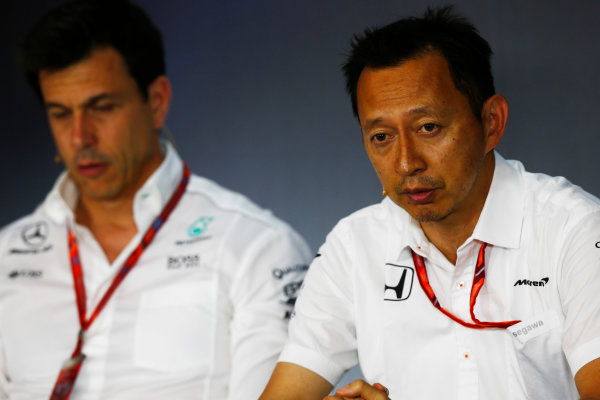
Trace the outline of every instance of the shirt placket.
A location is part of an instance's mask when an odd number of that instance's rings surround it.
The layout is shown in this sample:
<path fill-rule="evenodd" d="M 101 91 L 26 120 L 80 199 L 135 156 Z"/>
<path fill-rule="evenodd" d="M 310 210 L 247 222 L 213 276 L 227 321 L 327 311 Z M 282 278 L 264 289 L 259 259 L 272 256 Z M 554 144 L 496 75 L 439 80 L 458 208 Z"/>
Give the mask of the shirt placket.
<path fill-rule="evenodd" d="M 477 256 L 478 245 L 472 242 L 458 250 L 457 255 L 457 260 L 452 279 L 450 283 L 451 303 L 451 312 L 466 321 L 472 322 L 470 314 L 470 295 L 473 281 L 473 277 Z M 479 399 L 479 376 L 477 366 L 477 358 L 479 355 L 474 352 L 473 338 L 474 330 L 463 326 L 459 324 L 454 324 L 454 329 L 456 334 L 457 342 L 456 354 L 458 366 L 458 379 L 457 386 L 458 390 L 457 399 Z"/>
<path fill-rule="evenodd" d="M 115 299 L 111 299 L 104 309 L 85 334 L 81 351 L 86 355 L 86 360 L 83 364 L 81 372 L 78 377 L 71 398 L 75 400 L 79 398 L 78 393 L 86 393 L 86 399 L 100 399 L 104 388 L 109 351 L 109 341 L 115 310 Z M 76 226 L 75 233 L 78 239 L 86 289 L 86 300 L 87 312 L 86 319 L 90 316 L 112 280 L 115 272 L 115 267 L 110 265 L 102 249 L 89 230 L 80 226 Z"/>

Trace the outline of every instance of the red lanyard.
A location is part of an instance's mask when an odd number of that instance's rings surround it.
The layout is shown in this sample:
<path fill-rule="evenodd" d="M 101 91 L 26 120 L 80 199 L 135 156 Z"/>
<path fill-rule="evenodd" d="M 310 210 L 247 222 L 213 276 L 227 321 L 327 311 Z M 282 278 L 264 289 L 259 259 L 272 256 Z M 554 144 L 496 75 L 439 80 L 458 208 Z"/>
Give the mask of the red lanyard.
<path fill-rule="evenodd" d="M 70 258 L 80 324 L 80 331 L 75 349 L 72 354 L 71 358 L 64 363 L 56 381 L 50 400 L 68 400 L 85 356 L 82 352 L 83 338 L 85 333 L 101 312 L 119 285 L 136 264 L 145 249 L 150 243 L 158 231 L 166 221 L 184 193 L 190 178 L 190 171 L 184 162 L 182 177 L 178 186 L 163 210 L 156 218 L 143 236 L 138 246 L 134 249 L 121 267 L 108 289 L 88 319 L 86 319 L 86 293 L 77 241 L 69 225 L 67 225 Z"/>
<path fill-rule="evenodd" d="M 480 247 L 474 273 L 473 283 L 470 295 L 470 314 L 474 323 L 467 322 L 449 312 L 440 305 L 432 288 L 429 283 L 426 269 L 423 258 L 411 250 L 414 263 L 417 271 L 417 275 L 421 286 L 431 302 L 437 308 L 444 314 L 458 323 L 466 327 L 475 329 L 496 328 L 500 328 L 504 329 L 522 321 L 515 320 L 513 321 L 491 322 L 479 321 L 474 314 L 474 308 L 477 297 L 484 283 L 485 275 L 485 249 L 488 243 L 483 243 Z"/>

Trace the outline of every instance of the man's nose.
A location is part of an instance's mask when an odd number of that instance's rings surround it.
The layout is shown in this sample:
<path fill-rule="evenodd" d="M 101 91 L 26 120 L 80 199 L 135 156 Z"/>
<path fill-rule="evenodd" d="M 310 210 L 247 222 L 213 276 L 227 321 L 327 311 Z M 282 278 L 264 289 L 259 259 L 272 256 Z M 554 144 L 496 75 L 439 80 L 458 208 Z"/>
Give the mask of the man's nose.
<path fill-rule="evenodd" d="M 85 115 L 85 112 L 79 112 L 74 115 L 72 123 L 72 127 L 71 138 L 74 145 L 79 148 L 82 147 L 86 147 L 95 144 L 96 140 L 96 136 L 94 130 L 93 123 L 91 122 L 89 117 Z"/>
<path fill-rule="evenodd" d="M 397 157 L 396 164 L 396 170 L 399 174 L 409 176 L 414 175 L 426 169 L 426 163 L 421 155 L 421 151 L 416 140 L 409 135 L 401 134 L 397 143 L 396 156 Z"/>

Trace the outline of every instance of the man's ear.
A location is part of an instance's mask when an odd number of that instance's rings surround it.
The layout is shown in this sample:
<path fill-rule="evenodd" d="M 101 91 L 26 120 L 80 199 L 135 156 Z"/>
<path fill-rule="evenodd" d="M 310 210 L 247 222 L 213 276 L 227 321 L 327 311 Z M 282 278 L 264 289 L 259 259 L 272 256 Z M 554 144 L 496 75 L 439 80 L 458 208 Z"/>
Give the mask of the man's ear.
<path fill-rule="evenodd" d="M 159 75 L 148 87 L 148 103 L 151 109 L 152 115 L 153 127 L 158 130 L 163 126 L 169 109 L 171 98 L 171 86 L 167 77 L 163 75 Z"/>
<path fill-rule="evenodd" d="M 488 98 L 483 104 L 481 117 L 485 135 L 486 135 L 486 153 L 494 149 L 499 143 L 504 133 L 508 116 L 508 102 L 501 94 L 495 94 Z"/>

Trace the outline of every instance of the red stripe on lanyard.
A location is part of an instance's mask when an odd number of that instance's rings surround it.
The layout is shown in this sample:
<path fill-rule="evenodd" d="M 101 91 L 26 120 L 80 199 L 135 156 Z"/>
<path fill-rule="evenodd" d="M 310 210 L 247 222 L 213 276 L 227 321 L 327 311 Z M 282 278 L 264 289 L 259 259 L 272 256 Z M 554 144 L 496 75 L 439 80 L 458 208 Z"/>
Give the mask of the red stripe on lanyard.
<path fill-rule="evenodd" d="M 485 277 L 485 249 L 488 243 L 483 243 L 480 247 L 474 273 L 473 283 L 470 295 L 470 314 L 474 323 L 467 322 L 456 316 L 445 309 L 440 305 L 431 286 L 430 286 L 423 257 L 411 250 L 414 264 L 416 269 L 419 282 L 423 290 L 433 305 L 444 314 L 456 322 L 466 327 L 474 329 L 497 328 L 505 329 L 517 323 L 522 322 L 518 320 L 494 322 L 479 321 L 474 314 L 474 308 L 477 297 L 484 283 Z"/>
<path fill-rule="evenodd" d="M 76 294 L 76 298 L 79 316 L 80 326 L 84 326 L 85 322 L 86 306 L 86 293 L 83 281 L 83 273 L 78 252 L 78 244 L 72 230 L 68 226 L 68 235 L 69 251 L 74 282 L 74 287 Z"/>
<path fill-rule="evenodd" d="M 185 191 L 190 178 L 190 172 L 186 164 L 182 162 L 183 166 L 182 177 L 176 189 L 162 211 L 155 219 L 143 236 L 139 244 L 131 253 L 121 267 L 104 295 L 88 319 L 86 319 L 86 293 L 77 241 L 70 225 L 67 225 L 69 252 L 80 325 L 80 331 L 75 348 L 70 358 L 63 364 L 50 398 L 52 400 L 68 400 L 85 356 L 82 352 L 83 338 L 84 334 L 99 315 L 117 288 L 127 275 L 134 267 L 145 249 L 151 242 L 158 231 L 164 224 L 182 197 Z"/>

